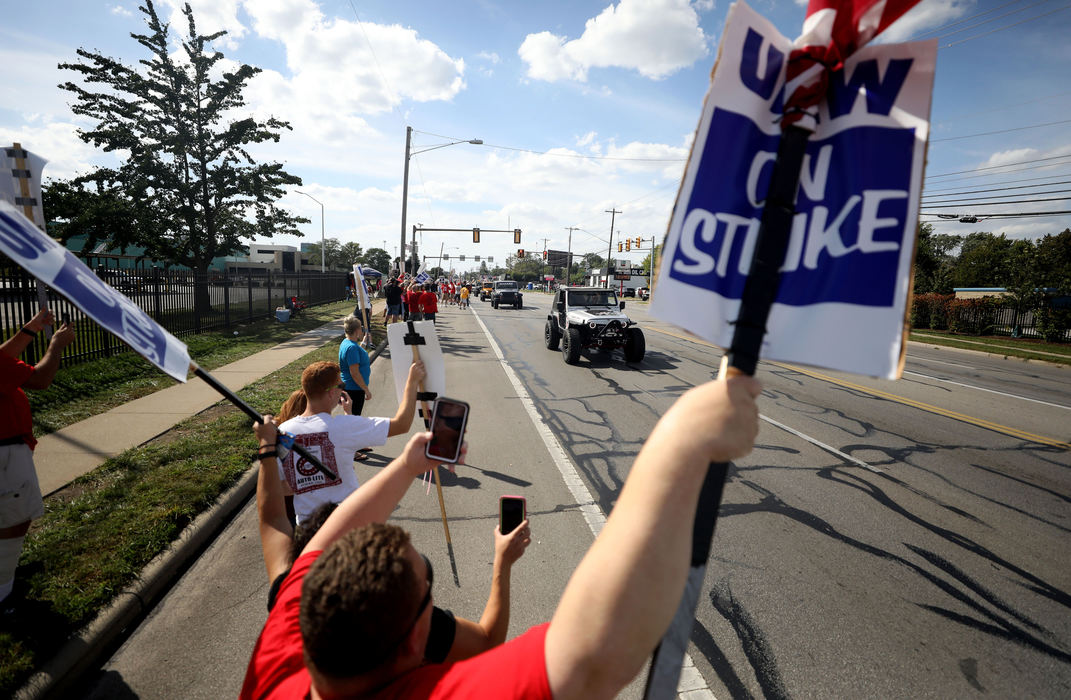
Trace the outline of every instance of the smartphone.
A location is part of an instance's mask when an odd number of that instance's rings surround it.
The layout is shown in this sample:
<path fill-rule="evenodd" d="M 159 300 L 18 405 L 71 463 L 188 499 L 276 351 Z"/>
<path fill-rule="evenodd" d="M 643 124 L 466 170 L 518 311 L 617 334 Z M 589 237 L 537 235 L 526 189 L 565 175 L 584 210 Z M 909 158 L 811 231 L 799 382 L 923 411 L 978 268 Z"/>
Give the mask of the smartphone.
<path fill-rule="evenodd" d="M 431 423 L 432 439 L 426 444 L 425 453 L 428 458 L 448 463 L 455 463 L 459 460 L 469 413 L 469 404 L 458 400 L 442 397 L 435 399 Z"/>
<path fill-rule="evenodd" d="M 524 497 L 504 495 L 500 497 L 500 532 L 503 534 L 508 534 L 518 527 L 526 519 L 526 501 Z"/>

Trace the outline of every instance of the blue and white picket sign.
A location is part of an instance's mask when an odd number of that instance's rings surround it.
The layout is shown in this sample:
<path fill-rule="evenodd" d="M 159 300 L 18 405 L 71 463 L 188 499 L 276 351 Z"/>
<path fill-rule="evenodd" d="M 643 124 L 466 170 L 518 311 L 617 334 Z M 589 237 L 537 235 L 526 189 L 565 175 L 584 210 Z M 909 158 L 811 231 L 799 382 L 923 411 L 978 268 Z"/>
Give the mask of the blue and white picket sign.
<path fill-rule="evenodd" d="M 102 281 L 83 263 L 68 250 L 41 231 L 19 209 L 0 199 L 0 250 L 26 270 L 61 294 L 105 329 L 114 334 L 157 367 L 177 380 L 185 382 L 191 364 L 186 345 L 165 330 L 128 298 Z"/>
<path fill-rule="evenodd" d="M 889 378 L 900 376 L 905 340 L 905 319 L 923 174 L 936 50 L 936 41 L 868 46 L 849 57 L 843 70 L 832 74 L 827 99 L 820 105 L 818 130 L 811 137 L 804 160 L 789 248 L 781 270 L 781 284 L 768 321 L 761 357 Z M 740 0 L 732 6 L 720 44 L 717 63 L 667 234 L 651 312 L 723 348 L 730 345 L 782 129 L 778 120 L 784 95 L 785 62 L 793 43 Z"/>

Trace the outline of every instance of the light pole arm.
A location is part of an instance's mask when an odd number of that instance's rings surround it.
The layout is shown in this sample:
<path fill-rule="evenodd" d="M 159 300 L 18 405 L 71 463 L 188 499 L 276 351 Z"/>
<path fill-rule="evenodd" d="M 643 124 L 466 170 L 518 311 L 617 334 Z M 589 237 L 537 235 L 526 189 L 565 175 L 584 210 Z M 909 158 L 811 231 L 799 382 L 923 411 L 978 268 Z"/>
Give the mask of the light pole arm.
<path fill-rule="evenodd" d="M 325 242 L 325 211 L 323 203 L 308 193 L 301 191 L 296 191 L 297 193 L 302 194 L 320 205 L 321 209 L 321 274 L 325 274 L 325 251 L 326 247 Z"/>

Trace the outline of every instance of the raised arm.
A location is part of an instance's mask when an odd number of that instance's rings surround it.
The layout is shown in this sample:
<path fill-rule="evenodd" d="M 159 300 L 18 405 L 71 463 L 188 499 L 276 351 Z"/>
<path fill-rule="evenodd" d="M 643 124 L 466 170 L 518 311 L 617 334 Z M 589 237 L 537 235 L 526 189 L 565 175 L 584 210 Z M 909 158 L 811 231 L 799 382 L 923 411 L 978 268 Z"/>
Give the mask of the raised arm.
<path fill-rule="evenodd" d="M 254 423 L 254 431 L 258 439 L 258 456 L 260 463 L 256 492 L 259 530 L 264 561 L 270 582 L 289 568 L 289 551 L 293 536 L 293 529 L 287 517 L 282 486 L 275 454 L 277 439 L 277 429 L 273 416 L 267 414 L 260 423 Z"/>
<path fill-rule="evenodd" d="M 63 349 L 74 341 L 75 335 L 73 327 L 65 322 L 52 336 L 45 354 L 35 366 L 33 375 L 24 383 L 22 388 L 39 390 L 48 388 L 52 382 L 59 368 Z"/>
<path fill-rule="evenodd" d="M 683 590 L 689 566 L 692 528 L 699 490 L 709 463 L 726 461 L 749 453 L 758 428 L 756 399 L 761 388 L 750 376 L 707 383 L 684 394 L 657 424 L 634 463 L 618 501 L 603 530 L 570 579 L 550 625 L 545 642 L 546 663 L 551 689 L 556 700 L 612 698 L 638 673 L 671 621 Z"/>
<path fill-rule="evenodd" d="M 53 313 L 46 308 L 41 308 L 22 328 L 27 332 L 18 331 L 0 346 L 0 352 L 12 358 L 18 358 L 33 340 L 35 334 L 54 323 Z"/>
<path fill-rule="evenodd" d="M 410 429 L 415 414 L 416 396 L 419 384 L 426 376 L 426 370 L 423 362 L 414 362 L 410 367 L 402 400 L 395 415 L 390 421 L 388 437 L 407 433 Z"/>
<path fill-rule="evenodd" d="M 525 521 L 508 535 L 502 535 L 498 527 L 494 529 L 495 551 L 490 594 L 482 615 L 478 623 L 457 617 L 455 640 L 444 662 L 449 663 L 470 658 L 503 643 L 508 633 L 510 613 L 510 586 L 512 565 L 521 557 L 531 541 L 529 522 Z"/>
<path fill-rule="evenodd" d="M 431 432 L 421 432 L 411 437 L 401 455 L 392 461 L 370 480 L 346 498 L 313 537 L 302 553 L 323 549 L 350 530 L 374 522 L 385 522 L 399 502 L 414 479 L 423 473 L 439 465 L 440 461 L 427 459 L 424 454 L 424 448 L 431 438 Z M 463 446 L 461 459 L 467 450 Z"/>

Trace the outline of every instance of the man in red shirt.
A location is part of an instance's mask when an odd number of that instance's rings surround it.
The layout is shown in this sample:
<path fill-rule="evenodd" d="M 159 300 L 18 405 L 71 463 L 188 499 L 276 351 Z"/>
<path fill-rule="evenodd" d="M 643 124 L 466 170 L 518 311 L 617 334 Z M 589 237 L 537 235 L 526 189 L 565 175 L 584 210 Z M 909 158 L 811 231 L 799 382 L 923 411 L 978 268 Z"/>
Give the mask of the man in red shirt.
<path fill-rule="evenodd" d="M 688 575 L 693 523 L 700 489 L 710 462 L 724 462 L 749 453 L 757 433 L 759 384 L 751 377 L 742 376 L 708 383 L 686 392 L 660 420 L 633 464 L 619 498 L 602 531 L 571 577 L 550 623 L 461 663 L 424 665 L 424 651 L 430 631 L 434 580 L 431 563 L 414 548 L 403 529 L 384 523 L 416 477 L 437 465 L 423 454 L 432 433 L 413 435 L 403 453 L 342 503 L 309 542 L 280 587 L 276 603 L 255 646 L 240 698 L 465 698 L 582 700 L 615 697 L 642 668 L 674 616 Z"/>
<path fill-rule="evenodd" d="M 434 322 L 437 311 L 437 297 L 435 293 L 435 285 L 429 284 L 424 292 L 420 296 L 420 303 L 423 313 L 424 320 L 430 320 Z"/>
<path fill-rule="evenodd" d="M 14 335 L 0 346 L 0 601 L 6 599 L 14 586 L 14 576 L 24 539 L 31 521 L 43 515 L 43 502 L 33 461 L 33 449 L 36 444 L 33 434 L 30 406 L 23 389 L 45 389 L 50 385 L 58 369 L 63 349 L 73 341 L 75 336 L 73 328 L 67 322 L 54 334 L 44 355 L 34 367 L 17 359 L 43 328 L 53 324 L 53 313 L 43 308 Z"/>

